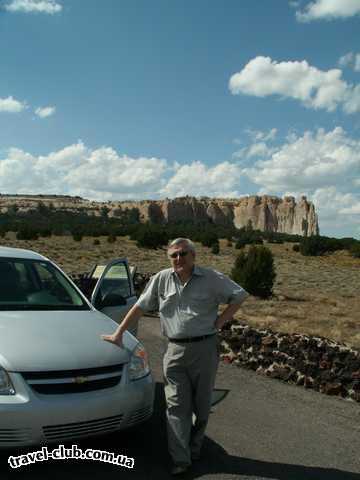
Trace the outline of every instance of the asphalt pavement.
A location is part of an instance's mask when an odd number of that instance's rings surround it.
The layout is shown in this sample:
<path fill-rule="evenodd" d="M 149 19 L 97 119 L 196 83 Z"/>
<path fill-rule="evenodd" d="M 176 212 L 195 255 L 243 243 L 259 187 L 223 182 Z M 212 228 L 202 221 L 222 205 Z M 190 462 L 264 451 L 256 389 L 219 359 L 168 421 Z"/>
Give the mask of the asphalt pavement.
<path fill-rule="evenodd" d="M 217 375 L 216 394 L 224 399 L 214 406 L 209 422 L 201 460 L 195 463 L 190 471 L 181 477 L 185 479 L 296 480 L 360 480 L 360 404 L 332 397 L 263 377 L 233 365 L 221 364 Z M 13 470 L 7 464 L 7 455 L 25 453 L 36 449 L 26 449 L 22 452 L 3 452 L 0 456 L 0 479 L 72 480 L 119 479 L 168 479 L 170 463 L 166 443 L 165 412 L 161 360 L 165 345 L 159 331 L 159 319 L 145 316 L 140 323 L 139 336 L 148 350 L 156 385 L 155 414 L 147 423 L 128 431 L 75 442 L 79 448 L 100 449 L 134 458 L 135 465 L 133 470 L 97 461 L 71 460 L 56 460 L 36 463 Z"/>

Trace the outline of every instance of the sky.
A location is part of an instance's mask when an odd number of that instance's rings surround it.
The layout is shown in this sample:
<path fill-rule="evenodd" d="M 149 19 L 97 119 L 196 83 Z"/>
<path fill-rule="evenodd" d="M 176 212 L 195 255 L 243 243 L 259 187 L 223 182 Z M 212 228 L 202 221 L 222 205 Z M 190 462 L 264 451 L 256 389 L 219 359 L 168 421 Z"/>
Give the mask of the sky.
<path fill-rule="evenodd" d="M 360 0 L 8 0 L 0 0 L 0 193 L 17 193 L 78 195 L 95 200 L 160 199 L 187 195 L 231 198 L 249 195 L 305 196 L 316 205 L 321 235 L 360 238 Z"/>

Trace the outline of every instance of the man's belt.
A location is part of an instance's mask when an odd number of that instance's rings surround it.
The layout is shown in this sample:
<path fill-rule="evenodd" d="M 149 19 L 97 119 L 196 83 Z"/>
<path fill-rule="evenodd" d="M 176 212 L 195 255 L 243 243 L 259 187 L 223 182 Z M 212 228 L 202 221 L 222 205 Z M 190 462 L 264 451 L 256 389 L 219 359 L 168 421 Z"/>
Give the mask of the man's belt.
<path fill-rule="evenodd" d="M 177 343 L 189 343 L 201 341 L 214 336 L 217 333 L 212 333 L 214 334 L 210 334 L 201 336 L 182 338 L 168 338 L 169 343 L 170 342 Z"/>

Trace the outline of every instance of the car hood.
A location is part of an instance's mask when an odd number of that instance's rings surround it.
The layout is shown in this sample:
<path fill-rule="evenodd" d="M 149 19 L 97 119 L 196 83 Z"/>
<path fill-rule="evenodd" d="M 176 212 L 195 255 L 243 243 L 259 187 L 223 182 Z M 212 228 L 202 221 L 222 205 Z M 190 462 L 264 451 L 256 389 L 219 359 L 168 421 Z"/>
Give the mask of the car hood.
<path fill-rule="evenodd" d="M 117 326 L 115 322 L 100 312 L 91 310 L 90 311 L 0 311 L 0 366 L 10 371 L 18 372 L 29 371 L 68 370 L 108 366 L 128 362 L 130 357 L 129 351 L 101 339 L 99 335 L 113 333 Z M 133 344 L 133 336 L 129 344 Z"/>

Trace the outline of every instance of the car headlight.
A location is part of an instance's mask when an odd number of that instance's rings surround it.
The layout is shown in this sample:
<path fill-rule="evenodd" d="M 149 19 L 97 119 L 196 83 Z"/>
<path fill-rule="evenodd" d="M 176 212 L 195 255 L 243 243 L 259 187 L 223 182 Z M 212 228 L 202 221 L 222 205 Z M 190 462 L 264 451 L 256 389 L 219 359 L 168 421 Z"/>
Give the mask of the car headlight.
<path fill-rule="evenodd" d="M 12 383 L 8 374 L 1 366 L 0 369 L 0 395 L 13 395 L 16 393 Z"/>
<path fill-rule="evenodd" d="M 141 378 L 149 374 L 150 370 L 147 353 L 145 349 L 141 343 L 139 343 L 132 352 L 129 367 L 129 380 L 135 380 Z"/>

